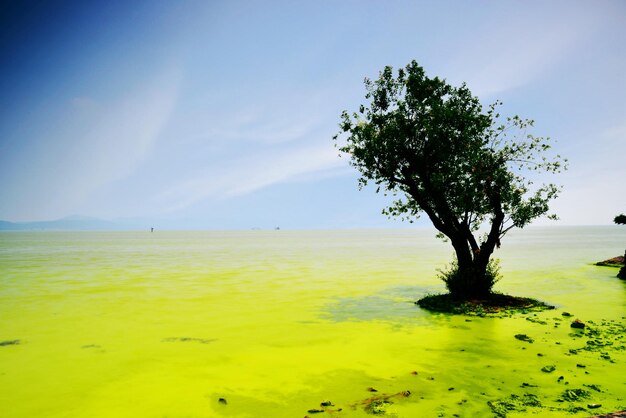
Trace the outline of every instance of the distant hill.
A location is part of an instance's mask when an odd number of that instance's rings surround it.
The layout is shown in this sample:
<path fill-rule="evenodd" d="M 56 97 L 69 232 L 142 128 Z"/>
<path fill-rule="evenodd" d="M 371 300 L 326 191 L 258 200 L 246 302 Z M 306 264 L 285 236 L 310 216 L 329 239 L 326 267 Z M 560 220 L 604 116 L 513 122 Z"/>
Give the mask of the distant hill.
<path fill-rule="evenodd" d="M 111 221 L 107 221 L 95 218 L 80 216 L 71 216 L 60 219 L 48 221 L 22 222 L 12 222 L 0 220 L 0 230 L 82 230 L 115 230 L 124 229 L 124 226 Z"/>

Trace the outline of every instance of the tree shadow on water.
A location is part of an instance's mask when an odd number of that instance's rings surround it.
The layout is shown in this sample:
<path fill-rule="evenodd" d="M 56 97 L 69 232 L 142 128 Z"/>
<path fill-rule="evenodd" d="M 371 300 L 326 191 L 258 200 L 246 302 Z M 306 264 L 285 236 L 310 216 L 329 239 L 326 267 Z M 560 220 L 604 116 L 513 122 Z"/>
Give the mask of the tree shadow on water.
<path fill-rule="evenodd" d="M 378 321 L 393 322 L 404 322 L 408 319 L 428 316 L 428 313 L 416 306 L 414 302 L 421 296 L 435 292 L 435 288 L 419 286 L 397 286 L 386 289 L 378 294 L 354 297 L 338 297 L 328 304 L 321 314 L 323 319 L 338 322 Z"/>

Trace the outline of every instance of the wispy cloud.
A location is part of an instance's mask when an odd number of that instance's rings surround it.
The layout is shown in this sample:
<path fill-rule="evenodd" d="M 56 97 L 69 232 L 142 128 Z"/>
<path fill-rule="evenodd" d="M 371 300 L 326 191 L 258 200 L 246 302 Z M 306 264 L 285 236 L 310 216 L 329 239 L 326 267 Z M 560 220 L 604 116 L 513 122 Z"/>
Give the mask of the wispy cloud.
<path fill-rule="evenodd" d="M 287 110 L 275 109 L 261 109 L 253 107 L 249 107 L 224 114 L 212 115 L 211 119 L 211 126 L 205 128 L 199 137 L 208 138 L 217 138 L 221 141 L 248 141 L 266 144 L 276 144 L 298 140 L 306 135 L 319 124 L 319 120 L 309 115 L 295 115 Z M 278 117 L 281 113 L 288 116 Z"/>
<path fill-rule="evenodd" d="M 306 176 L 316 174 L 325 176 L 330 172 L 334 175 L 342 174 L 336 168 L 346 165 L 345 161 L 338 158 L 337 151 L 329 144 L 322 145 L 309 145 L 287 148 L 271 148 L 258 155 L 250 155 L 229 161 L 225 164 L 216 165 L 196 176 L 174 185 L 163 192 L 158 198 L 159 202 L 167 207 L 167 211 L 175 211 L 184 209 L 201 200 L 208 198 L 224 199 L 247 194 L 278 183 L 297 180 L 304 180 Z"/>
<path fill-rule="evenodd" d="M 30 147 L 14 152 L 10 170 L 3 182 L 7 188 L 20 186 L 20 192 L 12 191 L 15 208 L 23 208 L 18 212 L 9 215 L 14 219 L 52 218 L 72 213 L 89 204 L 90 198 L 104 187 L 129 175 L 140 166 L 168 120 L 177 99 L 179 80 L 178 72 L 166 71 L 121 97 L 106 101 L 101 101 L 85 96 L 76 97 L 63 104 L 56 105 L 58 116 L 54 123 L 42 124 L 42 128 L 30 134 L 34 137 L 26 138 Z M 32 123 L 40 123 L 36 114 Z"/>
<path fill-rule="evenodd" d="M 67 151 L 67 159 L 73 163 L 66 176 L 77 175 L 81 177 L 84 188 L 91 188 L 126 177 L 140 164 L 158 137 L 163 127 L 167 122 L 176 102 L 178 87 L 178 75 L 164 74 L 118 101 L 104 106 L 99 106 L 99 117 L 86 135 L 72 138 L 70 147 Z"/>
<path fill-rule="evenodd" d="M 571 54 L 578 52 L 579 44 L 597 27 L 601 20 L 593 10 L 587 11 L 576 8 L 562 10 L 557 20 L 553 13 L 543 16 L 529 8 L 527 12 L 512 19 L 505 11 L 493 15 L 491 20 L 473 35 L 469 34 L 465 42 L 466 48 L 460 53 L 452 57 L 447 72 L 455 83 L 466 81 L 472 92 L 480 97 L 491 96 L 526 85 L 549 71 Z"/>

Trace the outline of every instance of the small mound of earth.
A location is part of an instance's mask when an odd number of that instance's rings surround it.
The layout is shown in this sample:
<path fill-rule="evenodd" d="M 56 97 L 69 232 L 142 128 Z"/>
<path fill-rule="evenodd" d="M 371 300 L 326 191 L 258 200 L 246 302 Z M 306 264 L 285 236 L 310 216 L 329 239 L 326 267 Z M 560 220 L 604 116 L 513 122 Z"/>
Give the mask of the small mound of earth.
<path fill-rule="evenodd" d="M 535 312 L 553 309 L 556 307 L 531 298 L 519 297 L 497 293 L 492 293 L 487 298 L 477 299 L 459 300 L 454 298 L 449 294 L 443 294 L 429 295 L 415 302 L 419 306 L 427 310 L 435 312 L 479 316 L 507 316 L 517 313 L 522 313 Z"/>
<path fill-rule="evenodd" d="M 595 263 L 595 265 L 600 266 L 615 267 L 619 267 L 624 266 L 624 256 L 618 256 L 599 262 Z"/>

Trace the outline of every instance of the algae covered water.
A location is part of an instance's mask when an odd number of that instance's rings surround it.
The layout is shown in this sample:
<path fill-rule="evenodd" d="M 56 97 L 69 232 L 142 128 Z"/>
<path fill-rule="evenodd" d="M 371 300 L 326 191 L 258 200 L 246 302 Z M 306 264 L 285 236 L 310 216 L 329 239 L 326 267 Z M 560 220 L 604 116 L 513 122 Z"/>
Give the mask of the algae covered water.
<path fill-rule="evenodd" d="M 503 280 L 495 286 L 498 291 L 540 299 L 557 306 L 556 310 L 500 318 L 455 316 L 428 313 L 412 303 L 426 294 L 444 290 L 435 273 L 452 258 L 451 248 L 427 230 L 180 232 L 24 232 L 0 234 L 0 415 L 6 417 L 295 417 L 313 416 L 360 417 L 375 415 L 403 417 L 502 416 L 588 416 L 626 408 L 626 283 L 616 278 L 617 269 L 595 266 L 591 263 L 622 254 L 626 245 L 626 227 L 534 227 L 508 235 L 496 255 L 502 260 Z M 569 327 L 576 317 L 588 325 L 582 331 Z"/>

